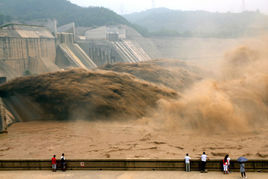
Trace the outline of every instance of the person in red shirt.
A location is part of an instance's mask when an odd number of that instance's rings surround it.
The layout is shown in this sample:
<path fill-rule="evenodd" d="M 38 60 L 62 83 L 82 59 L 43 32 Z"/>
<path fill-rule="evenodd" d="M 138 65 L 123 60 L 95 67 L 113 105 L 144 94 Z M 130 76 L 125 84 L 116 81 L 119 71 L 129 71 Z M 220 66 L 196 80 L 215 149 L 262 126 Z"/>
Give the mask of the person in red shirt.
<path fill-rule="evenodd" d="M 228 170 L 228 159 L 229 155 L 226 155 L 223 161 L 223 166 L 224 174 L 228 174 L 229 173 Z"/>
<path fill-rule="evenodd" d="M 56 172 L 57 161 L 56 160 L 56 155 L 54 155 L 52 159 L 52 171 L 55 172 Z"/>

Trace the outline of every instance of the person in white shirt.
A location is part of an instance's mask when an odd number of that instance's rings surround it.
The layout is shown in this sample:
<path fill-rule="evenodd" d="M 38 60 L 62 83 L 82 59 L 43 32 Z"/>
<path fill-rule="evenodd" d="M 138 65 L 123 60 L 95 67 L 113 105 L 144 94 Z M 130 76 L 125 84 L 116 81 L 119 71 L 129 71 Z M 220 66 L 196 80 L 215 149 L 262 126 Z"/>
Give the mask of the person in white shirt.
<path fill-rule="evenodd" d="M 231 160 L 229 156 L 229 154 L 227 158 L 228 169 L 228 173 L 230 173 L 230 160 Z"/>
<path fill-rule="evenodd" d="M 62 153 L 61 160 L 61 165 L 62 171 L 65 171 L 66 169 L 66 163 L 64 153 Z"/>
<path fill-rule="evenodd" d="M 190 172 L 190 159 L 191 159 L 188 154 L 188 152 L 185 157 L 185 160 L 186 172 Z"/>
<path fill-rule="evenodd" d="M 201 172 L 205 172 L 206 171 L 205 167 L 206 167 L 207 156 L 204 151 L 203 154 L 201 156 Z"/>

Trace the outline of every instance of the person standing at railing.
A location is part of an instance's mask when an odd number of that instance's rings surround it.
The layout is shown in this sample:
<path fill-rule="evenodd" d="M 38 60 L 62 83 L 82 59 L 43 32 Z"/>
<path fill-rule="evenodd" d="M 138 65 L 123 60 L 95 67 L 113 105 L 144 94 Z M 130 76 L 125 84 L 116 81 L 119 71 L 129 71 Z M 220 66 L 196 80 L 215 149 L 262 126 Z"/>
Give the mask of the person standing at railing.
<path fill-rule="evenodd" d="M 229 174 L 230 172 L 230 160 L 231 160 L 228 154 L 227 157 L 228 155 L 227 159 L 228 171 Z"/>
<path fill-rule="evenodd" d="M 57 155 L 53 155 L 52 160 L 52 171 L 55 172 L 56 172 L 57 165 L 56 156 Z"/>
<path fill-rule="evenodd" d="M 62 171 L 65 171 L 66 169 L 66 163 L 64 153 L 62 153 L 61 160 L 61 165 Z"/>
<path fill-rule="evenodd" d="M 185 157 L 185 160 L 186 172 L 190 172 L 190 162 L 191 158 L 189 157 L 188 152 Z"/>
<path fill-rule="evenodd" d="M 228 174 L 229 173 L 228 170 L 228 161 L 227 160 L 228 156 L 227 154 L 224 158 L 223 163 L 223 168 L 224 174 Z"/>
<path fill-rule="evenodd" d="M 245 168 L 245 163 L 240 162 L 240 167 L 241 177 L 244 178 L 248 178 L 246 177 Z"/>
<path fill-rule="evenodd" d="M 206 166 L 207 156 L 204 151 L 203 154 L 201 156 L 201 172 L 206 172 Z"/>

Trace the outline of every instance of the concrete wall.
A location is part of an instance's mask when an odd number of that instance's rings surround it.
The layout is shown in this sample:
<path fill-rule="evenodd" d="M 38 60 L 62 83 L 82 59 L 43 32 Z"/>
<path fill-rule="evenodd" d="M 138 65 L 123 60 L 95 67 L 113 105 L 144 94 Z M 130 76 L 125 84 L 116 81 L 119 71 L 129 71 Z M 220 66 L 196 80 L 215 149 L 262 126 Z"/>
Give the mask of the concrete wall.
<path fill-rule="evenodd" d="M 24 72 L 28 70 L 32 73 L 37 73 L 47 72 L 47 68 L 43 67 L 43 64 L 39 61 L 44 60 L 49 63 L 55 63 L 56 52 L 55 41 L 54 39 L 47 39 L 29 38 L 25 39 L 21 38 L 5 37 L 0 37 L 0 61 L 6 64 L 12 70 L 16 73 L 16 76 L 22 76 Z M 7 72 L 2 72 L 7 74 L 9 76 Z"/>
<path fill-rule="evenodd" d="M 114 48 L 112 43 L 108 41 L 104 40 L 91 40 L 89 41 L 81 41 L 77 43 L 80 45 L 80 46 L 88 55 L 94 62 L 97 66 L 101 66 L 107 64 L 112 64 L 118 62 L 124 62 L 124 60 L 118 53 Z"/>
<path fill-rule="evenodd" d="M 95 29 L 91 29 L 85 32 L 85 35 L 87 39 L 89 39 L 94 40 L 92 39 L 99 40 L 104 40 L 106 39 L 107 27 L 103 26 Z"/>
<path fill-rule="evenodd" d="M 133 63 L 150 60 L 151 59 L 147 53 L 135 42 L 128 40 L 109 41 L 107 40 L 88 40 L 86 41 L 80 41 L 78 42 L 81 47 L 88 55 L 94 62 L 97 66 L 101 66 L 105 64 L 111 64 L 121 62 Z"/>
<path fill-rule="evenodd" d="M 7 130 L 7 126 L 6 117 L 5 110 L 3 104 L 2 98 L 0 98 L 0 133 L 6 132 Z"/>
<path fill-rule="evenodd" d="M 12 113 L 8 110 L 6 105 L 5 105 L 4 101 L 0 96 L 0 133 L 7 133 L 7 127 L 13 123 L 17 121 L 16 120 Z"/>
<path fill-rule="evenodd" d="M 92 35 L 92 38 L 102 39 L 104 40 L 89 40 L 76 44 L 75 42 L 73 33 L 58 33 L 56 38 L 44 27 L 15 24 L 11 24 L 0 27 L 0 76 L 7 76 L 9 79 L 25 75 L 26 72 L 30 72 L 30 74 L 38 74 L 46 72 L 56 71 L 60 68 L 79 67 L 87 69 L 91 69 L 105 64 L 109 64 L 121 62 L 127 62 L 134 63 L 147 60 L 150 58 L 143 50 L 140 46 L 131 41 L 118 40 L 113 42 L 105 40 L 106 38 L 107 32 L 119 34 L 121 39 L 126 37 L 126 30 L 124 26 L 114 27 L 101 27 L 87 31 L 88 35 Z M 71 24 L 72 29 L 75 29 L 73 24 Z M 70 24 L 65 27 L 68 28 Z"/>
<path fill-rule="evenodd" d="M 185 170 L 185 165 L 184 160 L 169 160 L 167 159 L 165 160 L 143 159 L 96 159 L 96 160 L 92 159 L 93 160 L 67 160 L 67 169 L 72 170 L 181 170 Z M 0 160 L 0 170 L 44 170 L 51 169 L 51 160 Z M 246 171 L 259 172 L 268 172 L 268 160 L 251 160 L 246 163 Z M 222 160 L 211 160 L 207 162 L 206 167 L 208 171 L 222 171 Z M 191 170 L 196 171 L 200 170 L 200 160 L 191 160 Z M 233 171 L 239 171 L 239 163 L 235 161 L 231 161 L 230 170 Z M 59 161 L 58 159 L 58 167 L 59 165 Z"/>
<path fill-rule="evenodd" d="M 75 24 L 73 21 L 72 23 L 71 23 L 58 27 L 57 31 L 60 32 L 64 32 L 71 33 L 75 35 L 76 35 Z"/>
<path fill-rule="evenodd" d="M 116 41 L 112 42 L 114 46 L 121 55 L 124 56 L 125 59 L 128 59 L 128 62 L 135 63 L 149 60 L 151 59 L 147 53 L 141 48 L 139 44 L 134 42 L 135 41 L 127 40 L 118 40 L 120 41 Z"/>
<path fill-rule="evenodd" d="M 50 30 L 53 34 L 57 34 L 57 20 L 55 19 L 40 19 L 36 20 L 33 20 L 25 22 L 30 25 L 34 25 L 43 26 Z"/>
<path fill-rule="evenodd" d="M 109 34 L 117 34 L 118 38 L 121 39 L 126 39 L 126 26 L 122 25 L 118 25 L 120 26 L 104 26 L 93 29 L 90 29 L 85 32 L 86 33 L 81 35 L 85 35 L 88 40 L 107 40 L 109 36 Z"/>
<path fill-rule="evenodd" d="M 118 38 L 121 39 L 126 39 L 126 26 L 124 25 L 121 25 L 117 26 L 111 26 L 107 27 L 107 34 L 111 33 L 114 34 L 118 34 Z"/>
<path fill-rule="evenodd" d="M 90 69 L 98 67 L 96 65 L 84 51 L 80 47 L 78 44 L 74 43 L 74 38 L 72 33 L 58 33 L 57 36 L 57 52 L 55 64 L 64 69 L 71 67 L 78 67 L 86 69 Z"/>
<path fill-rule="evenodd" d="M 55 43 L 54 39 L 37 39 L 33 38 L 25 39 L 5 37 L 1 37 L 0 40 L 0 60 L 8 60 L 27 59 L 28 57 L 35 58 L 41 58 L 41 57 L 50 59 L 53 61 L 55 58 L 56 53 L 55 50 Z"/>
<path fill-rule="evenodd" d="M 67 44 L 73 44 L 74 42 L 74 35 L 72 33 L 68 33 L 65 32 L 61 33 L 57 33 L 57 45 L 64 43 Z"/>
<path fill-rule="evenodd" d="M 0 64 L 5 67 L 3 68 L 0 67 L 0 75 L 9 77 L 8 79 L 16 77 L 21 76 L 28 70 L 31 74 L 38 74 L 46 72 L 54 71 L 58 69 L 55 64 L 56 50 L 55 38 L 49 30 L 43 27 L 37 26 L 26 25 L 18 24 L 8 24 L 0 27 Z"/>

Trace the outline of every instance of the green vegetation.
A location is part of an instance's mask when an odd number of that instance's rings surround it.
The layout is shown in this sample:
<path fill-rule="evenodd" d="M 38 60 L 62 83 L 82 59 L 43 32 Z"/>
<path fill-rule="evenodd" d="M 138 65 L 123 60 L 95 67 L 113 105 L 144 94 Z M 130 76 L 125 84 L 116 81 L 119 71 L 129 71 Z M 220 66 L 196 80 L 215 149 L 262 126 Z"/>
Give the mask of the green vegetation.
<path fill-rule="evenodd" d="M 125 15 L 125 18 L 132 23 L 136 24 L 142 27 L 148 33 L 143 35 L 156 36 L 164 36 L 201 37 L 237 37 L 245 35 L 255 35 L 263 32 L 268 30 L 268 16 L 264 15 L 257 11 L 255 12 L 231 13 L 214 13 L 203 11 L 188 11 L 172 10 L 164 8 L 160 8 L 156 9 L 153 9 L 142 12 Z"/>
<path fill-rule="evenodd" d="M 19 21 L 26 22 L 32 20 L 41 19 L 45 19 L 49 18 L 58 20 L 59 25 L 63 25 L 68 23 L 73 22 L 80 26 L 97 26 L 119 24 L 128 24 L 128 21 L 121 16 L 110 10 L 105 8 L 99 7 L 92 7 L 84 8 L 71 3 L 66 0 L 1 0 L 0 11 L 4 15 L 13 17 Z"/>

